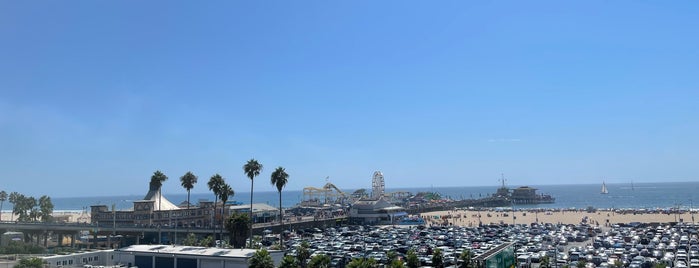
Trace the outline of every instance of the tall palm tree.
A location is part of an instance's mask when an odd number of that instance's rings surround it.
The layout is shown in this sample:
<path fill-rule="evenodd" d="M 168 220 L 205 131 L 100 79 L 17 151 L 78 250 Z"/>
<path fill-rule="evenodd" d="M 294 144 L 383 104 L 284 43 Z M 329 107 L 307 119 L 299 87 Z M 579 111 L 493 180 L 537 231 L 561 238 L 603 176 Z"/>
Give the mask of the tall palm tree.
<path fill-rule="evenodd" d="M 7 200 L 8 196 L 7 192 L 3 190 L 1 191 L 0 192 L 0 221 L 2 221 L 1 217 L 2 213 L 2 209 L 5 201 Z"/>
<path fill-rule="evenodd" d="M 186 222 L 189 217 L 189 194 L 192 189 L 199 179 L 196 175 L 190 171 L 188 171 L 181 177 L 180 178 L 180 182 L 182 185 L 187 191 L 187 211 L 185 214 L 185 218 Z M 184 223 L 187 224 L 187 232 L 189 232 L 189 223 Z"/>
<path fill-rule="evenodd" d="M 198 177 L 196 176 L 191 172 L 187 172 L 186 174 L 181 177 L 180 176 L 181 186 L 187 190 L 187 214 L 189 213 L 190 205 L 190 191 L 198 181 Z"/>
<path fill-rule="evenodd" d="M 284 229 L 283 227 L 282 194 L 282 190 L 285 186 L 287 184 L 289 175 L 286 172 L 284 168 L 280 166 L 276 168 L 274 172 L 272 172 L 271 177 L 271 181 L 270 181 L 272 185 L 276 186 L 279 193 L 279 209 L 280 231 L 280 246 L 283 247 L 283 241 L 282 234 Z"/>
<path fill-rule="evenodd" d="M 165 181 L 169 178 L 166 175 L 159 170 L 158 170 L 154 172 L 154 173 L 151 177 L 150 186 L 152 190 L 153 190 L 157 189 L 159 193 L 159 201 L 158 208 L 159 212 L 161 210 L 161 206 L 162 196 L 161 187 L 164 181 Z"/>
<path fill-rule="evenodd" d="M 243 167 L 244 172 L 251 181 L 250 204 L 250 213 L 249 213 L 251 221 L 249 238 L 252 246 L 252 241 L 253 235 L 252 233 L 253 229 L 252 227 L 254 223 L 253 216 L 253 201 L 254 177 L 258 176 L 262 170 L 263 166 L 259 162 L 253 158 L 247 161 L 247 162 Z"/>
<path fill-rule="evenodd" d="M 219 194 L 219 198 L 221 199 L 222 203 L 222 210 L 221 215 L 222 215 L 221 219 L 220 236 L 221 240 L 223 240 L 222 232 L 225 219 L 224 217 L 225 213 L 224 209 L 229 198 L 230 197 L 234 196 L 235 192 L 234 191 L 231 187 L 230 185 L 224 183 Z"/>
<path fill-rule="evenodd" d="M 214 207 L 214 211 L 213 215 L 215 220 L 216 209 L 218 198 L 219 197 L 222 190 L 222 188 L 225 183 L 224 178 L 220 175 L 218 174 L 214 174 L 210 179 L 207 184 L 209 189 L 214 193 L 215 198 Z M 215 239 L 215 227 L 214 230 L 213 236 Z M 213 220 L 212 223 L 213 225 Z"/>

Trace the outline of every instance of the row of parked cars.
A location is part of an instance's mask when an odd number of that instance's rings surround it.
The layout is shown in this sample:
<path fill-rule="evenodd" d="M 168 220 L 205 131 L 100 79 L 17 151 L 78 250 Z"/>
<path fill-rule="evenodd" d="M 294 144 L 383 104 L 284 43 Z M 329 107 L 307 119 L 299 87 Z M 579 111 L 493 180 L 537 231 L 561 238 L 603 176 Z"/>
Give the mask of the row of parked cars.
<path fill-rule="evenodd" d="M 539 266 L 544 259 L 548 260 L 551 267 L 577 267 L 583 264 L 587 267 L 611 267 L 650 268 L 659 263 L 668 267 L 689 268 L 699 268 L 699 239 L 696 226 L 684 223 L 674 224 L 656 224 L 614 225 L 607 227 L 599 227 L 581 223 L 576 225 L 554 224 L 513 225 L 503 224 L 494 224 L 475 227 L 441 226 L 351 226 L 323 229 L 311 229 L 292 234 L 285 242 L 288 255 L 298 255 L 297 249 L 303 241 L 308 242 L 311 257 L 321 254 L 329 255 L 333 267 L 343 267 L 354 258 L 371 258 L 382 264 L 388 263 L 390 254 L 403 259 L 410 250 L 414 251 L 423 265 L 430 266 L 435 249 L 441 250 L 445 266 L 458 265 L 461 254 L 467 250 L 477 257 L 498 246 L 511 243 L 514 247 L 518 267 Z"/>

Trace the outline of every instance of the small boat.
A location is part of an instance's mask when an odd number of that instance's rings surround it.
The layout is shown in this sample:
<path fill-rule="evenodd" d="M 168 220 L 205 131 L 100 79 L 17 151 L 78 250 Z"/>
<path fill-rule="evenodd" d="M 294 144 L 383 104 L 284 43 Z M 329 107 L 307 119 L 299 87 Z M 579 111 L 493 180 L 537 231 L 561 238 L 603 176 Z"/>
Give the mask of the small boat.
<path fill-rule="evenodd" d="M 603 182 L 601 190 L 601 194 L 608 194 L 608 190 L 605 183 Z"/>

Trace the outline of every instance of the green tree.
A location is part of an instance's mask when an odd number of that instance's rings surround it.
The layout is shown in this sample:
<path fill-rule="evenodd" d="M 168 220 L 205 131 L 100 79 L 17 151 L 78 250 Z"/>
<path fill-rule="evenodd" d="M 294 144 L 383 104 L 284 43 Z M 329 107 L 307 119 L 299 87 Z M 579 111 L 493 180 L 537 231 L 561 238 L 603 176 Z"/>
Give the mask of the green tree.
<path fill-rule="evenodd" d="M 432 266 L 440 268 L 444 266 L 443 263 L 443 257 L 440 249 L 439 248 L 435 248 L 437 249 L 434 249 L 432 259 Z"/>
<path fill-rule="evenodd" d="M 413 250 L 409 250 L 406 257 L 406 264 L 408 268 L 415 268 L 420 267 L 420 262 L 416 254 Z"/>
<path fill-rule="evenodd" d="M 221 199 L 222 205 L 220 229 L 220 239 L 223 240 L 223 236 L 222 231 L 223 233 L 224 224 L 226 219 L 224 217 L 225 213 L 226 203 L 230 197 L 234 196 L 235 193 L 231 186 L 225 183 L 224 184 L 221 188 L 221 190 L 219 193 L 219 198 Z"/>
<path fill-rule="evenodd" d="M 34 244 L 15 241 L 9 241 L 7 245 L 3 247 L 0 247 L 0 254 L 43 254 L 46 250 L 42 247 Z"/>
<path fill-rule="evenodd" d="M 613 267 L 618 268 L 619 268 L 623 267 L 623 263 L 619 260 L 615 260 L 613 264 Z"/>
<path fill-rule="evenodd" d="M 195 175 L 190 171 L 189 170 L 186 174 L 181 177 L 180 178 L 181 186 L 187 190 L 187 209 L 186 214 L 190 213 L 190 192 L 191 190 L 198 181 L 198 177 Z"/>
<path fill-rule="evenodd" d="M 159 200 L 158 209 L 160 212 L 161 208 L 162 194 L 161 189 L 163 182 L 167 180 L 168 178 L 166 175 L 159 170 L 156 170 L 151 177 L 150 185 L 150 189 L 153 190 L 157 190 L 159 194 Z"/>
<path fill-rule="evenodd" d="M 208 236 L 199 241 L 199 246 L 208 247 L 212 247 L 214 244 L 214 240 L 213 236 Z"/>
<path fill-rule="evenodd" d="M 14 192 L 10 196 L 10 200 L 13 205 L 13 213 L 18 215 L 17 221 L 22 222 L 28 222 L 38 220 L 39 216 L 39 211 L 37 208 L 37 200 L 33 197 L 28 197 L 22 194 Z"/>
<path fill-rule="evenodd" d="M 284 168 L 280 166 L 276 168 L 274 172 L 272 172 L 271 177 L 271 184 L 277 187 L 279 195 L 279 210 L 280 232 L 280 248 L 283 249 L 283 239 L 282 234 L 284 229 L 283 226 L 283 221 L 282 198 L 282 190 L 285 186 L 287 184 L 289 175 L 286 172 Z"/>
<path fill-rule="evenodd" d="M 550 262 L 550 258 L 547 256 L 542 256 L 540 259 L 540 268 L 550 268 L 551 266 Z"/>
<path fill-rule="evenodd" d="M 305 268 L 307 263 L 307 259 L 310 258 L 311 252 L 310 254 L 309 247 L 310 247 L 308 243 L 309 242 L 303 241 L 300 246 L 297 247 L 297 259 L 300 266 Z"/>
<path fill-rule="evenodd" d="M 586 264 L 587 263 L 583 260 L 579 260 L 576 265 L 577 268 L 585 268 Z"/>
<path fill-rule="evenodd" d="M 54 207 L 52 203 L 51 198 L 45 195 L 41 196 L 38 203 L 39 205 L 39 214 L 42 222 L 52 222 L 52 215 Z"/>
<path fill-rule="evenodd" d="M 44 262 L 42 259 L 34 257 L 30 257 L 32 258 L 26 258 L 20 259 L 18 263 L 16 264 L 15 264 L 14 268 L 43 268 L 44 266 Z"/>
<path fill-rule="evenodd" d="M 1 212 L 5 201 L 7 200 L 8 196 L 7 192 L 3 190 L 1 191 L 0 192 L 0 210 Z M 0 221 L 2 221 L 1 214 L 3 213 L 0 213 Z"/>
<path fill-rule="evenodd" d="M 247 214 L 241 213 L 232 213 L 228 218 L 226 222 L 225 226 L 227 230 L 231 236 L 231 240 L 229 242 L 233 247 L 238 248 L 243 248 L 245 247 L 248 229 L 248 227 L 251 223 L 249 218 Z"/>
<path fill-rule="evenodd" d="M 387 254 L 388 263 L 390 264 L 392 262 L 397 259 L 397 253 L 394 251 L 389 251 L 385 254 Z"/>
<path fill-rule="evenodd" d="M 329 256 L 325 254 L 320 254 L 313 257 L 312 257 L 308 264 L 308 268 L 326 268 L 330 267 L 331 260 Z"/>
<path fill-rule="evenodd" d="M 214 231 L 213 235 L 215 238 L 215 215 L 216 217 L 218 199 L 222 190 L 223 186 L 225 182 L 223 177 L 217 173 L 211 177 L 207 184 L 209 189 L 210 190 L 211 190 L 215 197 L 213 216 L 214 218 L 211 222 L 212 227 L 214 227 Z"/>
<path fill-rule="evenodd" d="M 14 215 L 16 214 L 16 212 L 14 208 L 17 205 L 18 199 L 20 195 L 18 192 L 12 192 L 11 194 L 10 192 L 9 199 L 8 197 L 10 203 L 13 204 L 13 209 L 11 216 L 11 221 L 15 220 L 14 219 Z"/>
<path fill-rule="evenodd" d="M 274 268 L 274 264 L 272 259 L 269 253 L 266 249 L 261 249 L 256 251 L 250 259 L 249 262 L 249 268 Z"/>
<path fill-rule="evenodd" d="M 196 235 L 193 233 L 188 233 L 182 244 L 186 246 L 195 246 L 198 244 Z"/>
<path fill-rule="evenodd" d="M 247 161 L 247 162 L 243 167 L 244 172 L 251 182 L 250 203 L 250 220 L 254 219 L 253 214 L 253 206 L 254 178 L 259 175 L 262 170 L 263 166 L 259 162 L 253 158 Z M 252 223 L 250 226 L 250 241 L 252 241 L 252 234 L 253 232 L 252 227 Z"/>
<path fill-rule="evenodd" d="M 279 268 L 297 268 L 298 266 L 297 261 L 294 257 L 294 256 L 289 255 L 285 255 L 280 264 Z"/>
<path fill-rule="evenodd" d="M 666 268 L 667 266 L 667 264 L 663 263 L 657 263 L 652 267 L 655 268 Z"/>
<path fill-rule="evenodd" d="M 459 257 L 460 263 L 459 267 L 462 268 L 471 268 L 472 266 L 472 255 L 470 251 L 465 249 Z"/>
<path fill-rule="evenodd" d="M 405 266 L 404 262 L 402 260 L 396 259 L 392 261 L 391 261 L 389 265 L 389 268 L 404 268 Z"/>
<path fill-rule="evenodd" d="M 350 261 L 346 267 L 349 268 L 378 268 L 379 266 L 375 259 L 371 258 L 356 258 L 351 261 Z"/>

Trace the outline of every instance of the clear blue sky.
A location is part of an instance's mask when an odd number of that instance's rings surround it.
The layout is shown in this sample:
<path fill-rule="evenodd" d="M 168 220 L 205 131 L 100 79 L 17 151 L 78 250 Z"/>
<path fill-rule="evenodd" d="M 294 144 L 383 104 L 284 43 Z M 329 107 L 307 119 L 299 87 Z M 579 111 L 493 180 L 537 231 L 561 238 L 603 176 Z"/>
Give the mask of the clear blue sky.
<path fill-rule="evenodd" d="M 78 196 L 145 194 L 151 173 L 159 169 L 171 178 L 163 184 L 166 192 L 183 192 L 178 178 L 190 169 L 200 178 L 193 192 L 207 193 L 206 180 L 220 172 L 237 192 L 249 192 L 250 184 L 241 167 L 249 158 L 257 158 L 266 168 L 255 183 L 255 191 L 272 191 L 268 176 L 275 167 L 284 166 L 290 175 L 288 190 L 323 185 L 325 176 L 341 188 L 370 188 L 372 172 L 382 170 L 388 187 L 497 185 L 502 172 L 513 186 L 570 183 L 695 181 L 699 176 L 699 1 L 205 1 L 16 1 L 0 1 L 0 189 L 33 195 Z"/>

